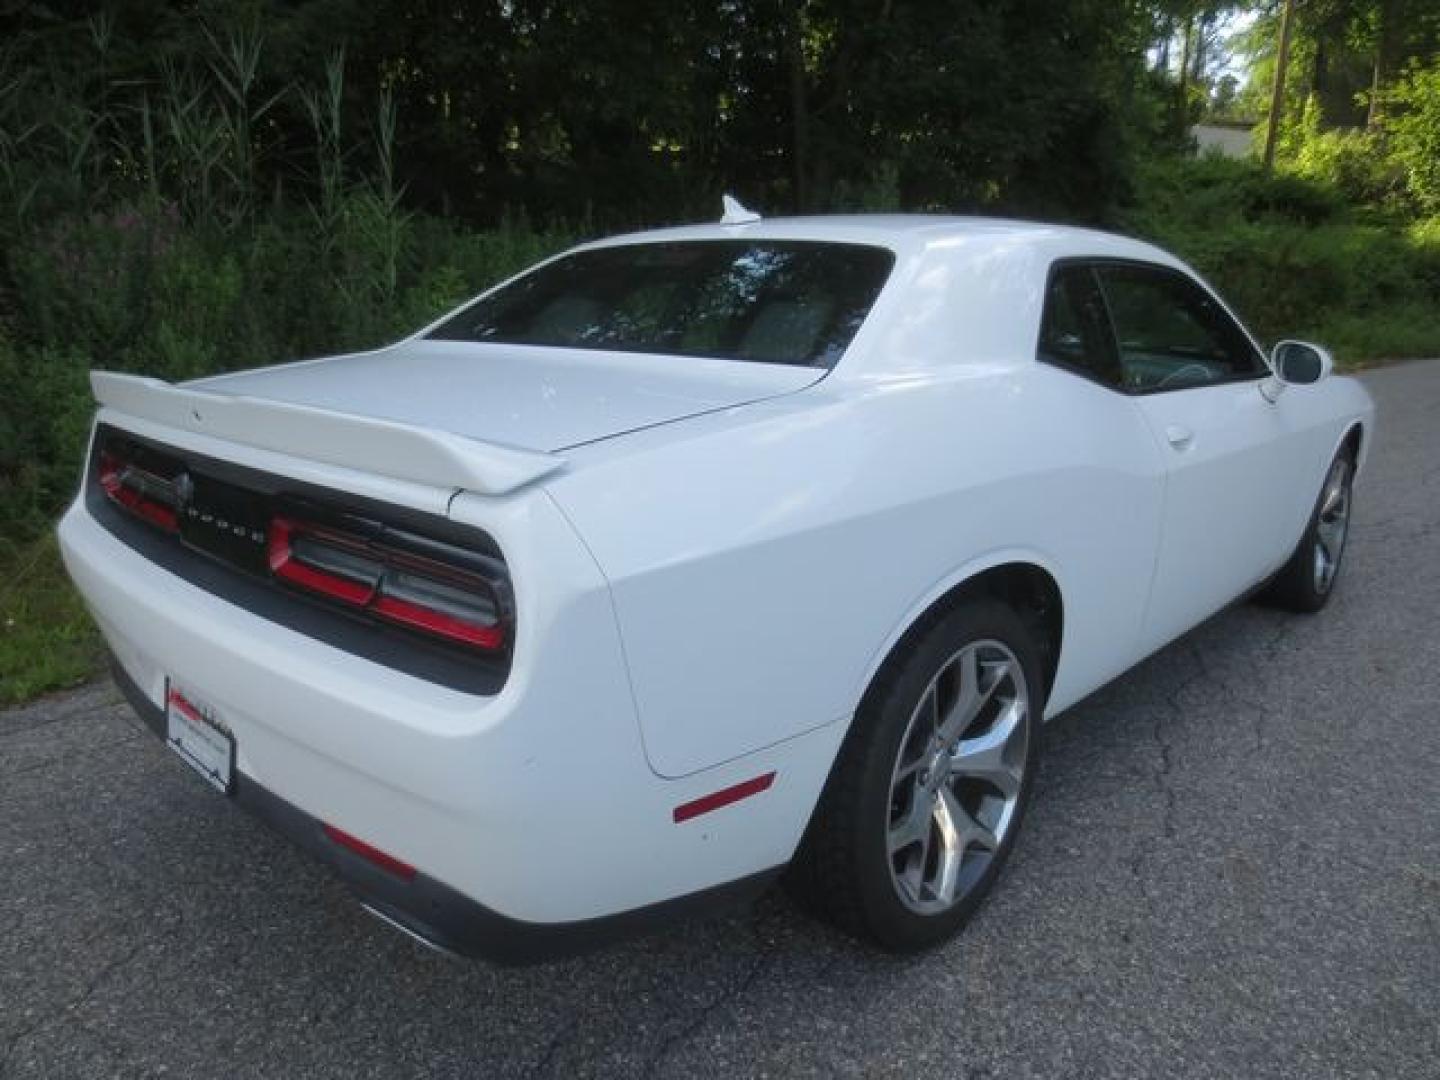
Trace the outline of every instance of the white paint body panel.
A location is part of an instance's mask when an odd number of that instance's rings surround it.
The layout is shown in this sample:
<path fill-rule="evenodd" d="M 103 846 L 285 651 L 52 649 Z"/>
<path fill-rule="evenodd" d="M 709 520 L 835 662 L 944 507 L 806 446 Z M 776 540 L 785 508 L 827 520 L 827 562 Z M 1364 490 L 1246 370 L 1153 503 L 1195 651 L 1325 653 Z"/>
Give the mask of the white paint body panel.
<path fill-rule="evenodd" d="M 60 526 L 66 562 L 123 666 L 158 704 L 165 675 L 174 673 L 223 712 L 237 734 L 240 770 L 289 800 L 509 916 L 548 923 L 611 914 L 722 883 L 785 862 L 794 851 L 855 709 L 875 670 L 909 625 L 950 589 L 994 565 L 1029 562 L 1053 576 L 1063 600 L 1064 636 L 1047 713 L 1058 713 L 1278 568 L 1298 539 L 1332 454 L 1356 423 L 1371 437 L 1372 404 L 1357 382 L 1337 377 L 1286 390 L 1273 405 L 1249 382 L 1131 398 L 1034 360 L 1046 275 L 1054 259 L 1081 256 L 1135 258 L 1185 270 L 1174 258 L 1138 242 L 1081 230 L 961 219 L 879 217 L 793 220 L 675 230 L 613 240 L 758 237 L 868 242 L 892 249 L 896 268 L 865 324 L 834 370 L 409 341 L 384 351 L 209 379 L 189 387 L 111 397 L 101 419 L 136 433 L 261 470 L 451 517 L 491 533 L 513 573 L 520 631 L 509 681 L 495 697 L 464 695 L 350 655 L 239 609 L 154 566 L 111 535 L 77 501 Z M 677 827 L 674 806 L 773 769 L 770 791 Z M 395 426 L 412 455 L 400 469 L 357 436 L 368 422 Z M 187 396 L 263 423 L 210 429 L 185 422 Z M 303 410 L 346 444 L 294 434 L 286 410 Z M 538 470 L 497 476 L 498 448 Z M 1165 436 L 1177 424 L 1192 432 L 1183 450 Z"/>
<path fill-rule="evenodd" d="M 243 392 L 221 393 L 194 387 L 175 387 L 154 379 L 97 371 L 90 376 L 97 402 L 127 416 L 159 423 L 169 428 L 199 432 L 246 445 L 285 452 L 310 460 L 360 469 L 386 477 L 501 495 L 561 467 L 564 459 L 458 436 L 443 430 L 337 408 L 317 408 L 309 403 L 247 396 Z"/>
<path fill-rule="evenodd" d="M 816 381 L 824 372 L 802 367 L 527 346 L 412 339 L 382 350 L 214 377 L 189 385 L 214 395 L 250 395 L 324 411 L 363 416 L 532 451 L 555 451 L 612 435 L 798 390 Z"/>

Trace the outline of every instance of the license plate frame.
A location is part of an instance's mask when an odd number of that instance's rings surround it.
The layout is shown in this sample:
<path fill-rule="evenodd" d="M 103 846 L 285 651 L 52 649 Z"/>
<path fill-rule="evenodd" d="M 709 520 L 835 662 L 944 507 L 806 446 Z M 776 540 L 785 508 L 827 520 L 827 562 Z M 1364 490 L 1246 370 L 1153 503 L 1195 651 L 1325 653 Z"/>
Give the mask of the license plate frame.
<path fill-rule="evenodd" d="M 233 733 L 220 717 L 217 711 L 192 692 L 177 685 L 175 681 L 167 677 L 165 688 L 166 744 L 211 786 L 227 796 L 233 794 L 235 785 L 236 740 Z"/>

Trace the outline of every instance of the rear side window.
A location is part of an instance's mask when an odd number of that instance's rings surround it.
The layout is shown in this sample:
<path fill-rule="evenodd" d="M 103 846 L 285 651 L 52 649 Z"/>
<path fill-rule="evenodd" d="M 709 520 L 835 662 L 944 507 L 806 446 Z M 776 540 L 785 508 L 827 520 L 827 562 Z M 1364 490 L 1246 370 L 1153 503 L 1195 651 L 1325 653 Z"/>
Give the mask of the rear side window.
<path fill-rule="evenodd" d="M 1261 377 L 1267 370 L 1263 360 L 1241 328 L 1209 293 L 1181 274 L 1165 268 L 1123 264 L 1101 264 L 1095 271 L 1102 285 L 1117 342 L 1124 387 L 1132 392 L 1145 393 Z"/>
<path fill-rule="evenodd" d="M 563 256 L 471 305 L 431 332 L 430 338 L 721 358 L 830 368 L 849 346 L 888 277 L 895 257 L 888 250 L 864 245 L 781 241 L 687 241 L 607 247 Z"/>
<path fill-rule="evenodd" d="M 1086 266 L 1073 265 L 1059 267 L 1051 276 L 1047 290 L 1036 357 L 1044 362 L 1076 372 L 1113 388 L 1122 388 L 1123 376 L 1110 330 L 1104 304 L 1093 270 Z"/>

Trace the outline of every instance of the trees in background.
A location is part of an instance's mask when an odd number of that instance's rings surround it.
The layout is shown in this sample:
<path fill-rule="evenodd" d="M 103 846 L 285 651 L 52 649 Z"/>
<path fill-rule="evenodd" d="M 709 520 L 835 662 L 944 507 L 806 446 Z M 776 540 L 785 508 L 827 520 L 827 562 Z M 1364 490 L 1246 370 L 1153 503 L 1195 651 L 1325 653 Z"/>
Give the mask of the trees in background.
<path fill-rule="evenodd" d="M 1431 0 L 1299 0 L 1295 2 L 1288 78 L 1275 79 L 1280 2 L 1258 5 L 1256 19 L 1243 44 L 1255 60 L 1241 99 L 1255 115 L 1269 115 L 1276 123 L 1280 161 L 1302 175 L 1334 185 L 1353 202 L 1388 206 L 1402 212 L 1434 212 L 1437 205 L 1430 192 L 1435 152 L 1433 88 L 1440 84 L 1440 8 Z"/>
<path fill-rule="evenodd" d="M 1396 89 L 1412 66 L 1433 64 L 1440 44 L 1440 7 L 1431 0 L 1297 0 L 1295 7 L 1292 76 L 1285 83 L 1284 109 L 1287 117 L 1298 113 L 1308 104 L 1323 116 L 1326 127 L 1380 126 Z M 1256 115 L 1264 115 L 1272 83 L 1283 0 L 1248 4 L 1256 14 L 1253 25 L 1239 45 L 1252 56 L 1250 79 L 1244 95 Z"/>
<path fill-rule="evenodd" d="M 146 186 L 197 201 L 314 196 L 320 180 L 315 143 L 339 136 L 343 170 L 368 159 L 381 94 L 394 106 L 394 176 L 409 205 L 487 223 L 508 212 L 621 227 L 709 214 L 720 190 L 733 190 L 770 211 L 901 204 L 913 208 L 990 208 L 1096 220 L 1123 190 L 1130 162 L 1161 131 L 1163 89 L 1146 69 L 1144 51 L 1154 34 L 1155 6 L 1134 0 L 617 0 L 454 2 L 434 0 L 214 0 L 201 6 L 152 0 L 117 0 L 101 14 L 66 14 L 90 5 L 23 5 L 0 16 L 0 66 L 14 83 L 0 159 L 14 161 L 20 140 L 59 166 L 35 197 L 56 196 L 61 178 L 77 193 Z M 318 114 L 312 106 L 328 92 L 327 68 L 343 50 L 343 93 Z"/>

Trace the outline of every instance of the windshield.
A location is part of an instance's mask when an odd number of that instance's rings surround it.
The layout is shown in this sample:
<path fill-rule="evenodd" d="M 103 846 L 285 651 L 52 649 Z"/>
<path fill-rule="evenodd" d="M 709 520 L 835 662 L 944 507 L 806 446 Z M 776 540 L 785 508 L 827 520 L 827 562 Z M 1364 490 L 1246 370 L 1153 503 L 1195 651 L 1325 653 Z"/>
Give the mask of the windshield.
<path fill-rule="evenodd" d="M 889 273 L 895 257 L 888 250 L 863 245 L 817 242 L 727 240 L 654 243 L 600 248 L 560 257 L 470 305 L 427 335 L 436 339 L 653 353 L 829 367 L 839 359 L 864 320 Z"/>

